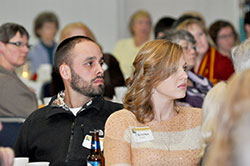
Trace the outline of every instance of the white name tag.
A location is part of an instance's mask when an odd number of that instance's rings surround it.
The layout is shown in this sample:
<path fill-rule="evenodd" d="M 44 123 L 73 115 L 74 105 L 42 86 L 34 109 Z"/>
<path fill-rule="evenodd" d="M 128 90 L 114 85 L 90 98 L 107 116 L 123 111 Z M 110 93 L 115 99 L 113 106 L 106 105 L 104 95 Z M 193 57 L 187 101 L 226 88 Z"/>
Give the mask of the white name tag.
<path fill-rule="evenodd" d="M 135 142 L 144 142 L 154 140 L 154 138 L 152 132 L 149 127 L 145 126 L 146 127 L 133 127 L 131 128 L 132 136 Z"/>
<path fill-rule="evenodd" d="M 91 149 L 91 144 L 92 136 L 88 135 L 86 135 L 83 141 L 82 146 L 86 148 Z M 104 138 L 99 137 L 100 144 L 101 150 L 102 152 L 103 150 L 103 142 Z"/>

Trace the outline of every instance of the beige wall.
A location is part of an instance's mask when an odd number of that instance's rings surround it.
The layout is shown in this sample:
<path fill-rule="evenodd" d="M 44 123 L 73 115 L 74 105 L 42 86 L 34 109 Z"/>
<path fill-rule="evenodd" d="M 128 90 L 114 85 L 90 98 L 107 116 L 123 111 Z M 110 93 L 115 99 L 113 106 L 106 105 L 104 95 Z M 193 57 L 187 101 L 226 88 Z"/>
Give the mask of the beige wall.
<path fill-rule="evenodd" d="M 147 10 L 152 14 L 153 22 L 154 23 L 161 17 L 167 15 L 178 17 L 185 11 L 194 10 L 201 12 L 207 21 L 207 25 L 219 18 L 227 19 L 233 23 L 238 29 L 238 16 L 239 18 L 238 4 L 238 0 L 1 0 L 0 11 L 0 24 L 7 22 L 16 22 L 24 25 L 31 34 L 31 39 L 30 41 L 33 45 L 36 41 L 32 31 L 32 21 L 38 13 L 44 10 L 53 10 L 60 17 L 61 28 L 68 23 L 75 21 L 81 21 L 87 24 L 93 31 L 106 52 L 111 52 L 117 40 L 123 37 L 128 37 L 129 35 L 127 28 L 127 25 L 130 15 L 135 11 L 142 8 Z"/>

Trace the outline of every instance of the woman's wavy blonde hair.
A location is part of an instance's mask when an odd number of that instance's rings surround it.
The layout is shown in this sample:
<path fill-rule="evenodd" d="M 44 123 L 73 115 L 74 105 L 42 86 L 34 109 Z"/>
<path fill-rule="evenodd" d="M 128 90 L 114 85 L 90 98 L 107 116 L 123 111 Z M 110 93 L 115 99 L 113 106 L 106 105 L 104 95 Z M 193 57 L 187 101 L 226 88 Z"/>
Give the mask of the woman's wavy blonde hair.
<path fill-rule="evenodd" d="M 237 158 L 237 153 L 235 156 L 234 151 L 237 147 L 236 146 L 237 139 L 239 139 L 240 135 L 235 135 L 235 129 L 239 127 L 239 123 L 244 116 L 250 113 L 250 88 L 249 84 L 250 80 L 250 68 L 242 73 L 236 74 L 230 79 L 225 96 L 225 99 L 222 105 L 221 110 L 218 116 L 217 130 L 215 136 L 208 154 L 208 158 L 206 164 L 206 165 L 211 166 L 220 166 L 224 165 L 228 166 L 239 165 L 237 164 L 233 164 Z M 246 134 L 250 131 L 245 131 Z"/>
<path fill-rule="evenodd" d="M 152 90 L 162 81 L 169 77 L 169 76 L 175 72 L 179 64 L 180 59 L 183 54 L 181 46 L 178 45 L 166 40 L 152 40 L 154 41 L 147 42 L 139 51 L 133 63 L 133 67 L 134 67 L 132 75 L 127 79 L 127 85 L 129 89 L 127 93 L 124 98 L 124 107 L 134 113 L 138 121 L 142 123 L 148 122 L 153 120 L 154 116 L 153 107 L 151 98 L 152 94 Z"/>

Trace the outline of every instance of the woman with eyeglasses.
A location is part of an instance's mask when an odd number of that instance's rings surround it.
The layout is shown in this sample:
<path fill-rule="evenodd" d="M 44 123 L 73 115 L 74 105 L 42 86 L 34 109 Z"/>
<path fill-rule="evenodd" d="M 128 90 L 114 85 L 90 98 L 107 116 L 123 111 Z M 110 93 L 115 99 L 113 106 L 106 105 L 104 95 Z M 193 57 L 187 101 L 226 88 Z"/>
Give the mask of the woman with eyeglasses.
<path fill-rule="evenodd" d="M 228 56 L 226 57 L 230 58 L 230 52 L 233 47 L 237 44 L 238 40 L 238 36 L 233 26 L 230 22 L 223 20 L 218 20 L 216 21 L 210 25 L 209 29 L 209 33 L 211 37 L 216 45 L 217 50 L 223 55 Z"/>
<path fill-rule="evenodd" d="M 177 25 L 176 24 L 176 29 L 178 30 L 182 29 L 187 31 L 191 33 L 194 37 L 196 41 L 197 54 L 196 63 L 193 70 L 196 73 L 205 77 L 206 77 L 214 84 L 222 80 L 227 80 L 234 72 L 234 70 L 232 62 L 228 57 L 223 55 L 219 52 L 217 50 L 214 46 L 214 44 L 206 29 L 204 24 L 200 21 L 194 18 L 189 18 L 185 20 L 184 20 Z"/>
<path fill-rule="evenodd" d="M 16 73 L 16 69 L 25 64 L 27 55 L 29 50 L 28 45 L 29 34 L 28 33 L 23 26 L 13 23 L 6 23 L 0 26 L 0 116 L 13 116 L 26 117 L 37 108 L 37 99 L 35 94 L 20 80 Z"/>

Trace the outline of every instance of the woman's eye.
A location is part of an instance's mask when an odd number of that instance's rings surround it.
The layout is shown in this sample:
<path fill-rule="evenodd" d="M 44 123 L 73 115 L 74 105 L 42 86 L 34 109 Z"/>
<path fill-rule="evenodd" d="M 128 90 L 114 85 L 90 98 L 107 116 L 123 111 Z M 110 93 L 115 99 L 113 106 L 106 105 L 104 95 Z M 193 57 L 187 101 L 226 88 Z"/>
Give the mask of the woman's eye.
<path fill-rule="evenodd" d="M 184 67 L 183 65 L 183 69 L 186 73 L 188 71 L 188 67 L 185 65 Z"/>

